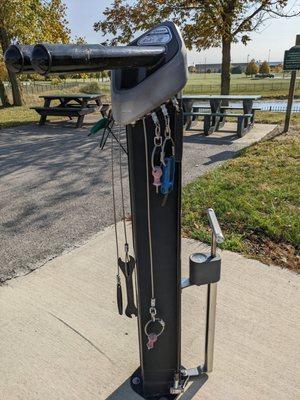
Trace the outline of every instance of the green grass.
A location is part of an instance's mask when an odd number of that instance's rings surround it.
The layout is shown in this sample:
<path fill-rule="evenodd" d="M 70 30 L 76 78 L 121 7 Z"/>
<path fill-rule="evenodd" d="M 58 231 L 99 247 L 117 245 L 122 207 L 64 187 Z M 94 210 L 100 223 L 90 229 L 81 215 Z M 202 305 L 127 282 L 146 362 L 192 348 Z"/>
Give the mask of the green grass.
<path fill-rule="evenodd" d="M 209 243 L 210 237 L 205 209 L 209 207 L 213 207 L 218 217 L 226 239 L 221 248 L 239 252 L 247 256 L 253 257 L 300 271 L 299 259 L 296 258 L 296 253 L 299 249 L 300 237 L 300 215 L 299 211 L 300 187 L 299 169 L 300 140 L 291 138 L 284 141 L 273 140 L 259 143 L 243 151 L 240 156 L 230 161 L 201 177 L 192 183 L 185 187 L 183 197 L 183 229 L 186 236 Z"/>
<path fill-rule="evenodd" d="M 38 121 L 39 120 L 39 116 L 38 115 L 34 110 L 30 110 L 30 108 L 26 106 L 22 107 L 16 107 L 0 108 L 0 128 L 5 128 L 19 125 Z"/>
<path fill-rule="evenodd" d="M 274 112 L 264 111 L 260 111 L 255 113 L 255 120 L 257 123 L 272 124 L 281 124 L 284 122 L 285 118 L 285 113 L 283 112 Z M 298 113 L 293 113 L 291 117 L 291 123 L 299 123 L 300 121 L 300 112 L 296 112 Z"/>
<path fill-rule="evenodd" d="M 259 94 L 264 97 L 273 98 L 282 98 L 287 97 L 289 87 L 290 77 L 286 74 L 284 78 L 283 78 L 282 74 L 277 74 L 275 78 L 259 80 L 247 77 L 243 74 L 239 75 L 231 75 L 231 94 Z M 189 94 L 219 94 L 220 92 L 221 75 L 217 73 L 213 73 L 209 74 L 189 74 L 188 82 L 184 90 L 184 93 Z M 300 79 L 297 79 L 296 88 L 296 97 L 300 96 Z"/>
<path fill-rule="evenodd" d="M 31 110 L 30 107 L 41 105 L 43 105 L 43 99 L 38 98 L 41 95 L 45 95 L 53 93 L 57 94 L 76 93 L 81 93 L 82 87 L 85 91 L 89 88 L 91 92 L 97 88 L 98 92 L 98 85 L 97 87 L 93 84 L 86 85 L 81 85 L 76 87 L 61 89 L 58 88 L 53 84 L 50 91 L 50 89 L 42 93 L 36 93 L 35 90 L 26 92 L 23 87 L 23 93 L 26 103 L 26 105 L 22 107 L 10 107 L 6 108 L 0 107 L 0 129 L 30 123 L 34 123 L 39 121 L 39 116 L 35 110 Z M 63 117 L 56 117 L 50 116 L 46 119 L 51 120 L 56 120 L 63 119 Z"/>

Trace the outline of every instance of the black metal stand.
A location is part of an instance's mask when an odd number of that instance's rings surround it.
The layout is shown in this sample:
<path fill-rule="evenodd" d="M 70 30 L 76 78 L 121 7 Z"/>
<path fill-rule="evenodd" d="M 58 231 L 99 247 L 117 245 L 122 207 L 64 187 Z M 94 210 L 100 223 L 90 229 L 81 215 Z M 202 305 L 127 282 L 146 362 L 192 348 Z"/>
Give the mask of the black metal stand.
<path fill-rule="evenodd" d="M 133 236 L 137 267 L 137 289 L 138 323 L 140 354 L 140 385 L 133 385 L 134 389 L 146 398 L 156 399 L 164 396 L 169 400 L 170 388 L 174 382 L 174 374 L 180 370 L 181 364 L 180 356 L 181 334 L 181 262 L 180 258 L 181 248 L 181 169 L 182 147 L 182 112 L 178 113 L 172 103 L 166 105 L 170 116 L 172 133 L 176 146 L 176 166 L 174 187 L 163 206 L 163 195 L 155 193 L 155 186 L 150 188 L 151 227 L 152 231 L 154 274 L 157 315 L 165 320 L 165 331 L 158 339 L 153 349 L 148 350 L 146 346 L 147 338 L 144 332 L 144 328 L 150 317 L 149 311 L 151 295 L 150 284 L 150 256 L 148 238 L 147 199 L 147 186 L 145 147 L 143 124 L 142 119 L 133 126 L 127 126 L 127 132 L 131 202 L 133 221 Z M 154 123 L 149 115 L 146 119 L 148 150 L 148 157 L 151 161 L 151 152 L 153 148 L 154 132 Z M 161 111 L 157 112 L 162 127 L 164 127 L 164 121 Z M 152 176 L 149 176 L 149 182 L 153 181 Z M 152 168 L 149 164 L 149 174 Z"/>

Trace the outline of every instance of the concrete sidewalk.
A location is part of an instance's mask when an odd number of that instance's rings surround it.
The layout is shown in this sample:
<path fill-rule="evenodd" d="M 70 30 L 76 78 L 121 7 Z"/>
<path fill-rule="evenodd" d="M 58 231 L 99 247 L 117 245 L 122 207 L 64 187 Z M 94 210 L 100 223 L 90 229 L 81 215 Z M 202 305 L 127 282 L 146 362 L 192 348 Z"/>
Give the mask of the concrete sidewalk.
<path fill-rule="evenodd" d="M 129 389 L 128 378 L 138 365 L 137 321 L 118 316 L 116 309 L 115 292 L 115 253 L 112 227 L 108 227 L 81 247 L 50 261 L 42 268 L 28 275 L 10 281 L 0 288 L 0 400 L 115 400 L 119 399 L 134 400 L 140 398 Z M 286 270 L 267 266 L 227 251 L 223 253 L 223 267 L 222 280 L 219 285 L 215 357 L 215 368 L 211 375 L 191 384 L 182 399 L 229 400 L 298 400 L 300 396 L 300 354 L 299 343 L 300 321 L 300 277 Z M 204 307 L 205 289 L 194 287 L 183 290 L 183 366 L 194 367 L 203 360 Z M 199 249 L 199 244 L 191 240 L 183 240 L 183 269 L 186 276 L 189 254 Z"/>

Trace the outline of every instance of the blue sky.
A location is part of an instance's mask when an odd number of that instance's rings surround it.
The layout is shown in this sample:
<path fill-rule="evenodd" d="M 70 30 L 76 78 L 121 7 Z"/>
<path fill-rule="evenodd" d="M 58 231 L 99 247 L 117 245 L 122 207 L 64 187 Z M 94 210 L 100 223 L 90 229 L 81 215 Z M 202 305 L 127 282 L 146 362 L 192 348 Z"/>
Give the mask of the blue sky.
<path fill-rule="evenodd" d="M 300 34 L 300 17 L 296 17 L 292 19 L 272 19 L 267 22 L 261 34 L 255 33 L 251 35 L 253 40 L 246 46 L 239 44 L 233 45 L 232 54 L 232 62 L 246 62 L 248 55 L 250 59 L 264 60 L 268 58 L 269 48 L 270 50 L 270 61 L 280 61 L 283 57 L 284 51 L 294 45 L 296 34 Z M 98 43 L 104 41 L 100 33 L 96 33 L 93 29 L 93 24 L 100 19 L 104 9 L 111 4 L 112 0 L 65 0 L 68 10 L 67 14 L 73 37 L 78 36 L 84 36 L 89 43 Z M 207 63 L 216 63 L 221 61 L 221 48 L 216 48 L 201 52 L 191 51 L 188 55 L 189 64 L 202 62 L 206 59 Z M 295 0 L 291 0 L 290 2 L 291 6 Z"/>

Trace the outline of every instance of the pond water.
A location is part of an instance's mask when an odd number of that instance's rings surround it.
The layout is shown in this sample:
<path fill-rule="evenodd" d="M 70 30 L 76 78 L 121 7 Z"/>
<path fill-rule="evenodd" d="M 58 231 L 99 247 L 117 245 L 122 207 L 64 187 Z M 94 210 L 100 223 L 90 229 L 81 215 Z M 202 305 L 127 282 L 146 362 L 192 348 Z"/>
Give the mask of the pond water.
<path fill-rule="evenodd" d="M 287 104 L 287 100 L 260 100 L 254 102 L 255 106 L 259 106 L 264 111 L 285 112 L 286 110 Z M 292 111 L 295 112 L 300 112 L 300 101 L 296 99 L 293 103 L 293 107 Z"/>
<path fill-rule="evenodd" d="M 287 100 L 256 100 L 258 101 L 254 101 L 254 106 L 260 107 L 262 111 L 284 112 L 286 111 L 287 105 Z M 300 112 L 300 100 L 296 100 L 293 102 L 293 106 L 292 111 L 295 112 Z M 198 106 L 199 107 L 203 106 L 203 111 L 206 111 L 205 110 L 209 104 L 204 102 L 202 103 L 195 103 L 194 106 Z M 230 106 L 242 105 L 241 102 L 230 102 Z"/>

